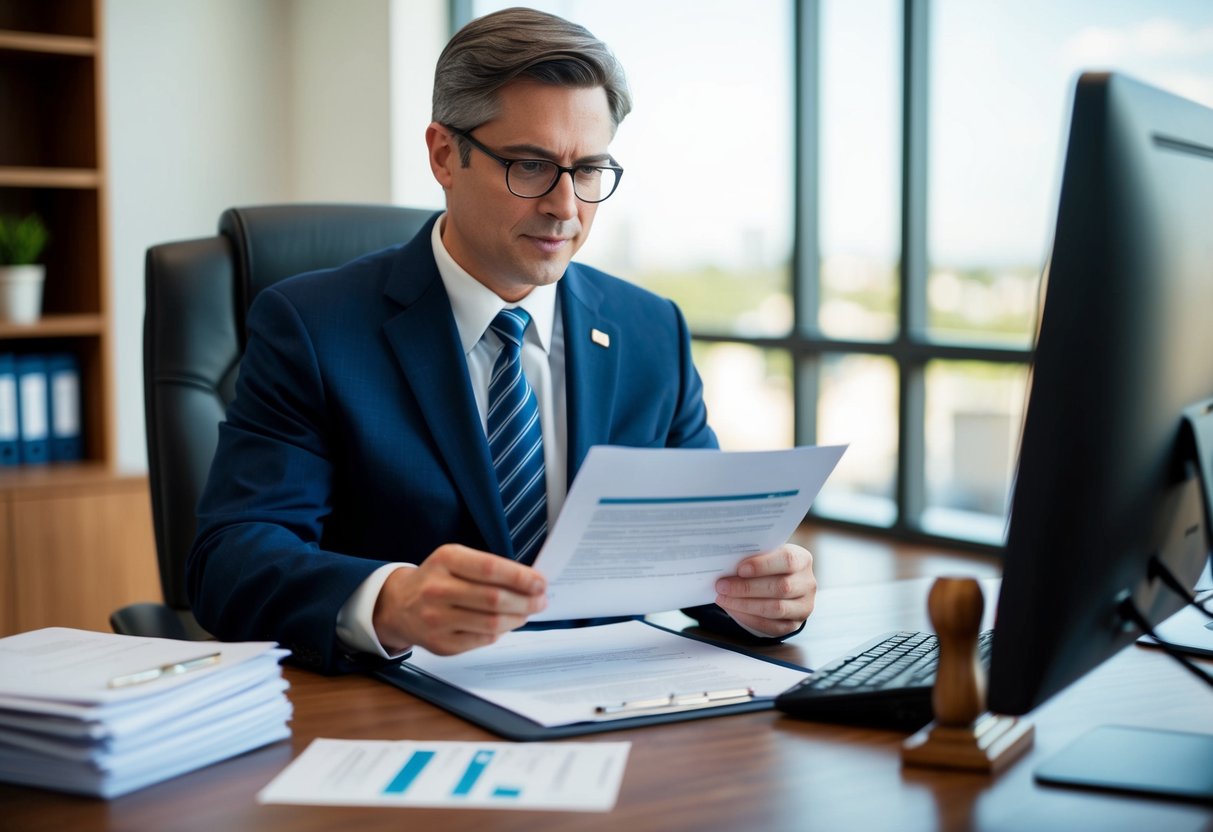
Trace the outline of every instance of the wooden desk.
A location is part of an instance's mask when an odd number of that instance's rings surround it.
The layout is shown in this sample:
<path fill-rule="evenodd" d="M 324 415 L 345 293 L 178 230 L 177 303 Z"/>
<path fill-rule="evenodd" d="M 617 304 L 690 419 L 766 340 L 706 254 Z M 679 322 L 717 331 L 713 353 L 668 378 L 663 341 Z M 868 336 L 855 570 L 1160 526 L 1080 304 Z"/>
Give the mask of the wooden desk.
<path fill-rule="evenodd" d="M 365 678 L 327 678 L 288 668 L 294 706 L 293 739 L 109 802 L 0 785 L 0 828 L 7 830 L 194 830 L 210 832 L 241 830 L 552 830 L 729 830 L 843 829 L 848 830 L 1014 829 L 1033 830 L 1209 830 L 1213 809 L 1201 806 L 1037 786 L 1031 769 L 1088 728 L 1107 722 L 1213 732 L 1213 694 L 1159 652 L 1131 647 L 1044 706 L 1033 717 L 1037 730 L 1036 748 L 997 779 L 973 774 L 901 769 L 898 753 L 903 734 L 799 721 L 763 712 L 598 735 L 597 739 L 630 740 L 633 744 L 617 808 L 605 814 L 260 806 L 254 795 L 316 737 L 488 740 L 493 736 L 393 688 Z M 774 652 L 798 662 L 818 665 L 871 636 L 899 626 L 926 628 L 925 601 L 930 579 L 822 590 L 815 616 L 803 634 Z M 989 608 L 994 583 L 986 580 Z"/>

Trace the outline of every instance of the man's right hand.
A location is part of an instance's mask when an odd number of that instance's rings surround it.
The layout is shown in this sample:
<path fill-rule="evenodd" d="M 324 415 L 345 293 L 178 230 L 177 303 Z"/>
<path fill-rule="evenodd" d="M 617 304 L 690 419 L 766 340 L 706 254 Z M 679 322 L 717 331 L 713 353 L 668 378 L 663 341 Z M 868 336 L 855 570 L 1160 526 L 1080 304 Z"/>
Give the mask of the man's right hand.
<path fill-rule="evenodd" d="M 455 544 L 438 547 L 418 568 L 398 569 L 389 576 L 377 598 L 373 614 L 374 629 L 382 645 L 390 652 L 398 652 L 418 645 L 438 655 L 450 655 L 493 643 L 502 634 L 522 626 L 528 617 L 546 608 L 546 580 L 535 569 L 500 556 Z"/>

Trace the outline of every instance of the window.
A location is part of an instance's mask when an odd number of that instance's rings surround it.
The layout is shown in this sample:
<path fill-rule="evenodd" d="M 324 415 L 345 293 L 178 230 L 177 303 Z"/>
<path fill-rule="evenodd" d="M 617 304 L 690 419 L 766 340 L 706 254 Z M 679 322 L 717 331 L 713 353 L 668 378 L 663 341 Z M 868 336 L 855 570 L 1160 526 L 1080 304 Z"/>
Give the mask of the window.
<path fill-rule="evenodd" d="M 1019 433 L 1027 397 L 1028 363 L 1039 303 L 1040 276 L 1047 259 L 1073 81 L 1082 68 L 1113 68 L 1213 105 L 1213 15 L 1205 2 L 1173 0 L 1148 4 L 1094 0 L 1060 4 L 1046 0 L 908 0 L 904 2 L 821 0 L 816 5 L 817 73 L 807 78 L 819 91 L 817 146 L 805 136 L 801 153 L 817 153 L 819 264 L 818 308 L 821 366 L 799 407 L 816 409 L 816 433 L 798 441 L 837 441 L 834 424 L 854 433 L 848 477 L 841 466 L 814 508 L 825 515 L 910 533 L 996 545 L 1002 543 Z M 887 136 L 895 131 L 900 165 L 889 162 Z M 867 212 L 852 207 L 854 194 L 861 193 Z"/>
<path fill-rule="evenodd" d="M 806 424 L 801 441 L 850 446 L 813 507 L 818 514 L 891 528 L 897 521 L 898 371 L 886 348 L 880 356 L 831 349 L 831 341 L 865 342 L 888 347 L 899 335 L 901 126 L 900 4 L 894 0 L 870 2 L 821 2 L 818 20 L 803 20 L 818 32 L 814 45 L 802 41 L 802 58 L 810 68 L 802 95 L 817 91 L 816 134 L 802 137 L 802 153 L 817 159 L 806 171 L 806 184 L 816 179 L 816 253 L 802 246 L 802 260 L 816 260 L 818 291 L 803 294 L 801 333 L 823 339 L 805 357 L 811 370 L 803 375 L 801 407 L 815 412 L 815 431 Z"/>
<path fill-rule="evenodd" d="M 1111 68 L 1213 105 L 1213 7 L 1200 0 L 1163 0 L 1149 3 L 1097 0 L 1083 2 L 934 0 L 931 6 L 929 99 L 930 103 L 929 184 L 929 330 L 937 340 L 1029 345 L 1035 323 L 1037 283 L 1048 253 L 1073 82 L 1081 70 Z"/>
<path fill-rule="evenodd" d="M 1048 257 L 1074 80 L 1083 69 L 1113 69 L 1213 105 L 1213 11 L 1206 2 L 1166 0 L 1149 4 L 1092 0 L 1082 2 L 935 0 L 929 6 L 927 105 L 926 343 L 991 349 L 1031 347 L 1039 304 L 1040 278 Z M 925 371 L 925 444 L 921 527 L 932 533 L 1000 542 L 1027 391 L 1026 365 L 1018 361 L 966 361 L 963 351 L 928 362 Z"/>
<path fill-rule="evenodd" d="M 744 339 L 785 336 L 792 330 L 792 227 L 794 186 L 793 9 L 785 2 L 738 3 L 724 0 L 681 2 L 567 0 L 525 4 L 581 23 L 610 46 L 625 67 L 635 107 L 621 126 L 610 150 L 627 172 L 617 193 L 598 211 L 594 230 L 578 258 L 676 300 L 696 335 L 713 337 L 696 343 L 695 359 L 704 381 L 710 420 L 724 447 L 732 450 L 789 447 L 794 443 L 792 359 L 786 350 L 764 348 Z M 507 2 L 473 2 L 474 16 L 516 4 Z"/>
<path fill-rule="evenodd" d="M 597 228 L 579 257 L 677 300 L 691 324 L 711 420 L 727 449 L 786 447 L 794 443 L 847 443 L 851 446 L 812 509 L 819 516 L 908 535 L 1000 546 L 1027 392 L 1028 366 L 1056 199 L 1071 88 L 1081 68 L 1116 69 L 1213 106 L 1213 18 L 1207 0 L 846 0 L 672 0 L 668 2 L 557 0 L 533 5 L 582 23 L 616 50 L 628 73 L 637 105 L 611 148 L 629 174 L 596 221 Z M 512 4 L 479 1 L 455 4 L 463 19 Z"/>
<path fill-rule="evenodd" d="M 901 114 L 901 12 L 898 0 L 822 3 L 817 65 L 820 94 L 819 140 L 806 137 L 806 153 L 818 147 L 820 299 L 816 324 L 826 337 L 889 341 L 897 336 L 900 244 Z"/>

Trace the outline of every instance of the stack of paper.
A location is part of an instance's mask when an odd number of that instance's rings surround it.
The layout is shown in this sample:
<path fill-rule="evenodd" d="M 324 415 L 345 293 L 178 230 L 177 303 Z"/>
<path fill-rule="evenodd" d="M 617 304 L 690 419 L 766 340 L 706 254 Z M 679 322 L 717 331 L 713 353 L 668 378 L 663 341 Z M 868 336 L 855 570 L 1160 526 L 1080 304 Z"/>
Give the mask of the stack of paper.
<path fill-rule="evenodd" d="M 288 737 L 291 708 L 279 662 L 288 652 L 269 642 L 230 643 L 182 641 L 134 637 L 62 628 L 49 628 L 0 639 L 0 780 L 103 797 L 114 797 Z"/>

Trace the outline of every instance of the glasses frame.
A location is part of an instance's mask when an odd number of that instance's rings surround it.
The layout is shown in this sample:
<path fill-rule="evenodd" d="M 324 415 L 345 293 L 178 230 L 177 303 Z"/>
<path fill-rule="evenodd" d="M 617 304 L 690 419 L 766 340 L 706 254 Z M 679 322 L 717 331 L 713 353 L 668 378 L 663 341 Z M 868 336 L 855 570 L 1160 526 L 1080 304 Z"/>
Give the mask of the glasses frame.
<path fill-rule="evenodd" d="M 514 196 L 525 199 L 537 199 L 548 195 L 556 188 L 562 175 L 567 173 L 572 181 L 574 194 L 577 199 L 588 204 L 598 204 L 609 198 L 617 190 L 625 170 L 611 158 L 609 164 L 562 166 L 549 159 L 510 159 L 502 157 L 471 136 L 469 131 L 459 129 L 448 125 L 444 125 L 451 133 L 464 139 L 475 148 L 502 165 L 505 170 L 505 178 L 507 189 Z M 517 194 L 510 186 L 509 169 L 515 164 L 528 162 L 552 165 L 557 170 L 549 187 L 540 194 L 530 195 Z M 614 171 L 616 175 L 614 185 L 606 195 L 596 200 L 585 199 L 577 193 L 577 183 L 574 175 L 576 171 L 587 167 Z"/>

